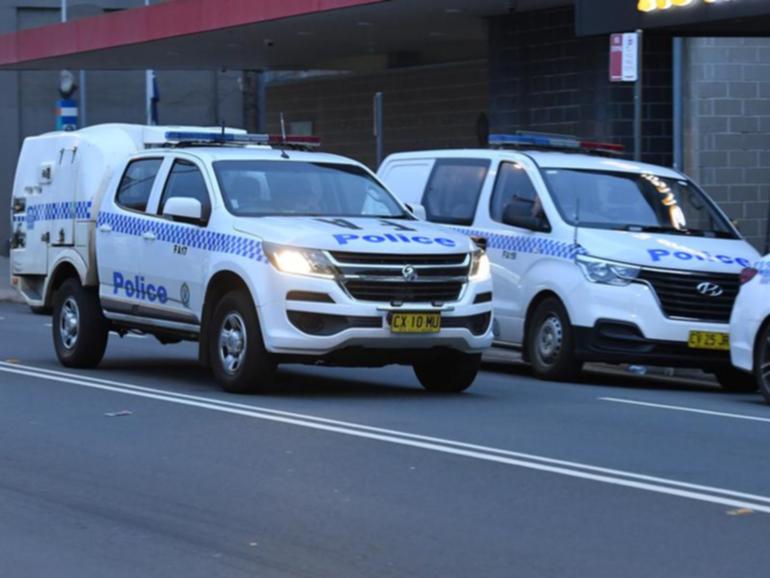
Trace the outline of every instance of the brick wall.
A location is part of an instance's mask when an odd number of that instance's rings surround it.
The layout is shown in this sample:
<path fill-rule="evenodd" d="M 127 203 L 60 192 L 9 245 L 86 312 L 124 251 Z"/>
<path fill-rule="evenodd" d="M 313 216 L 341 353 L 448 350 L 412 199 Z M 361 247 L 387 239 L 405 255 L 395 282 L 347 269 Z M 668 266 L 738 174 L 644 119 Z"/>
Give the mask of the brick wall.
<path fill-rule="evenodd" d="M 576 38 L 574 32 L 574 13 L 571 7 L 509 15 L 490 20 L 490 115 L 492 130 L 509 131 L 521 129 L 579 135 L 587 138 L 606 139 L 624 145 L 633 152 L 633 86 L 628 84 L 609 83 L 609 41 L 606 36 L 595 38 Z M 672 163 L 671 39 L 649 37 L 645 42 L 644 116 L 643 141 L 644 161 L 667 165 Z"/>
<path fill-rule="evenodd" d="M 451 65 L 391 70 L 384 73 L 303 80 L 271 85 L 267 92 L 268 127 L 271 132 L 279 131 L 279 114 L 283 111 L 286 123 L 311 121 L 315 135 L 321 136 L 324 150 L 358 159 L 373 168 L 376 163 L 376 151 L 373 133 L 373 96 L 378 90 L 384 93 L 384 135 L 385 153 L 434 148 L 449 148 L 478 146 L 477 125 L 479 115 L 486 112 L 488 103 L 487 62 L 472 62 Z"/>
<path fill-rule="evenodd" d="M 686 169 L 720 204 L 732 219 L 737 220 L 744 235 L 761 251 L 767 251 L 768 215 L 770 195 L 770 39 L 714 38 L 688 39 L 686 46 L 686 124 L 685 129 Z"/>

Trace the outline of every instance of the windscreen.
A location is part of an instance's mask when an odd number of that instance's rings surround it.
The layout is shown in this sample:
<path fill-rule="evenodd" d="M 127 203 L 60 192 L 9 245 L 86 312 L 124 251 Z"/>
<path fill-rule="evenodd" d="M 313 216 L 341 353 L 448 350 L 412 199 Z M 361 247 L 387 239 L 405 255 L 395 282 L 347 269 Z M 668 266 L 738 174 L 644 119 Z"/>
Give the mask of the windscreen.
<path fill-rule="evenodd" d="M 225 202 L 230 212 L 239 216 L 323 216 L 404 218 L 408 216 L 391 194 L 385 189 L 365 170 L 354 165 L 289 161 L 228 160 L 214 162 L 213 167 Z"/>
<path fill-rule="evenodd" d="M 651 174 L 599 172 L 569 169 L 544 169 L 543 173 L 553 199 L 563 218 L 572 225 L 579 223 L 580 227 L 653 232 L 723 238 L 738 238 L 733 228 L 701 190 L 688 180 L 663 178 Z"/>

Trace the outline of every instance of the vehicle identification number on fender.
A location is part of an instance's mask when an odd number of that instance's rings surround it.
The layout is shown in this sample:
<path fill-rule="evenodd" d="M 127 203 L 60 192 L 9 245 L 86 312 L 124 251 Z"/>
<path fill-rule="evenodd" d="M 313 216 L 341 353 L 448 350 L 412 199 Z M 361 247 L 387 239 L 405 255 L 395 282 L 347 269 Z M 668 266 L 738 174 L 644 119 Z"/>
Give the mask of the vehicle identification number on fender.
<path fill-rule="evenodd" d="M 441 326 L 441 315 L 438 313 L 392 313 L 390 320 L 390 328 L 393 333 L 406 334 L 410 334 L 439 333 Z"/>
<path fill-rule="evenodd" d="M 729 351 L 730 345 L 729 334 L 716 332 L 690 331 L 688 342 L 688 347 L 692 349 L 697 349 L 721 351 Z"/>

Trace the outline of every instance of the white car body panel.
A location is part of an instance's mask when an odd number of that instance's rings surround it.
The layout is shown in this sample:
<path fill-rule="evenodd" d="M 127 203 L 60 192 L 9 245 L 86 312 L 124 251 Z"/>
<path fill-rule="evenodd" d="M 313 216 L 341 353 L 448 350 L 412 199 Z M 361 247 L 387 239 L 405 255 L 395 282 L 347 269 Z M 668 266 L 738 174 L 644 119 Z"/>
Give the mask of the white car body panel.
<path fill-rule="evenodd" d="M 83 284 L 97 286 L 106 317 L 129 328 L 181 331 L 189 337 L 200 332 L 208 286 L 216 275 L 227 273 L 239 277 L 251 293 L 259 318 L 266 350 L 275 353 L 320 356 L 348 346 L 400 350 L 446 347 L 469 353 L 479 353 L 492 345 L 491 298 L 477 303 L 477 296 L 492 294 L 492 279 L 466 279 L 458 299 L 445 303 L 392 303 L 353 298 L 337 279 L 285 274 L 270 263 L 264 251 L 265 243 L 298 248 L 402 257 L 464 255 L 468 264 L 478 248 L 465 234 L 407 217 L 392 222 L 375 217 L 236 216 L 227 209 L 212 164 L 221 160 L 268 160 L 282 163 L 305 162 L 351 166 L 377 180 L 362 164 L 339 156 L 310 152 L 284 152 L 261 146 L 161 148 L 167 130 L 214 131 L 193 127 L 143 127 L 128 125 L 103 125 L 70 133 L 55 133 L 27 139 L 19 164 L 14 197 L 25 197 L 27 210 L 12 213 L 13 225 L 26 236 L 26 246 L 13 249 L 13 274 L 31 289 L 24 294 L 30 305 L 49 304 L 50 292 L 33 286 L 38 277 L 48 284 L 62 262 L 75 267 Z M 159 214 L 161 200 L 175 161 L 190 163 L 200 171 L 208 191 L 211 213 L 206 225 L 174 221 Z M 466 327 L 442 327 L 439 333 L 404 335 L 392 333 L 386 319 L 391 311 L 439 312 L 446 319 L 487 315 L 488 328 L 479 334 Z M 144 212 L 117 204 L 116 193 L 132 161 L 161 159 Z M 379 326 L 350 328 L 331 335 L 310 335 L 299 330 L 288 318 L 289 310 L 380 320 Z M 58 163 L 58 151 L 65 147 L 77 148 L 78 170 L 67 175 Z M 59 247 L 42 241 L 37 233 L 54 231 L 61 225 L 67 227 L 67 243 Z M 332 298 L 334 303 L 287 300 L 289 291 L 324 293 Z M 50 184 L 38 185 L 40 162 L 52 163 L 55 168 Z M 56 204 L 58 213 L 35 208 L 43 202 Z"/>
<path fill-rule="evenodd" d="M 758 336 L 760 331 L 770 319 L 770 254 L 754 265 L 758 270 L 757 275 L 750 281 L 742 286 L 733 310 L 730 323 L 731 355 L 732 361 L 735 366 L 748 372 L 754 371 L 756 349 Z"/>
<path fill-rule="evenodd" d="M 670 342 L 686 348 L 691 331 L 728 332 L 728 323 L 671 318 L 665 314 L 657 296 L 649 284 L 634 282 L 626 286 L 603 285 L 589 281 L 574 261 L 581 254 L 625 264 L 672 273 L 692 274 L 693 283 L 699 283 L 698 275 L 738 275 L 743 268 L 755 262 L 760 255 L 745 240 L 593 229 L 573 226 L 561 216 L 543 177 L 544 170 L 557 168 L 654 175 L 662 178 L 681 179 L 686 177 L 671 169 L 619 159 L 572 153 L 529 151 L 469 149 L 426 151 L 393 154 L 384 161 L 378 172 L 383 181 L 405 202 L 426 204 L 424 197 L 433 168 L 438 161 L 450 159 L 484 159 L 490 162 L 471 225 L 444 225 L 487 240 L 487 251 L 491 259 L 495 292 L 495 339 L 502 344 L 520 346 L 523 341 L 527 313 L 535 299 L 546 292 L 554 293 L 564 304 L 573 325 L 587 330 L 606 320 L 633 323 L 649 342 Z M 491 219 L 490 207 L 499 168 L 503 162 L 519 164 L 527 173 L 539 197 L 551 228 L 551 232 L 536 232 L 506 225 Z"/>

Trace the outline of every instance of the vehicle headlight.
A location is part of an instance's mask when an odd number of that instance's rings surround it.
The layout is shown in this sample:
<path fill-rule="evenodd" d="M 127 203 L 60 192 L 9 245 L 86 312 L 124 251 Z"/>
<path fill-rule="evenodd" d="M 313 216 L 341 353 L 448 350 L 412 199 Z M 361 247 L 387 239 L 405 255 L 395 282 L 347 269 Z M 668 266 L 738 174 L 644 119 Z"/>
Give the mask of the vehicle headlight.
<path fill-rule="evenodd" d="M 617 286 L 625 286 L 629 284 L 637 278 L 640 272 L 639 267 L 604 260 L 587 256 L 577 256 L 576 262 L 588 280 L 595 283 L 605 284 Z"/>
<path fill-rule="evenodd" d="M 470 279 L 477 281 L 481 281 L 489 279 L 491 274 L 491 268 L 490 261 L 487 254 L 483 250 L 479 250 L 472 253 L 472 260 L 470 274 Z"/>
<path fill-rule="evenodd" d="M 280 271 L 285 273 L 333 279 L 336 275 L 337 271 L 323 252 L 318 250 L 283 246 L 264 243 L 263 248 L 266 255 L 274 267 Z"/>

